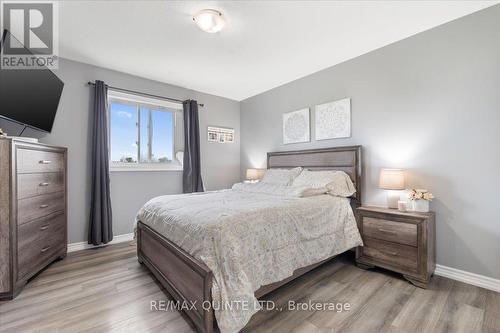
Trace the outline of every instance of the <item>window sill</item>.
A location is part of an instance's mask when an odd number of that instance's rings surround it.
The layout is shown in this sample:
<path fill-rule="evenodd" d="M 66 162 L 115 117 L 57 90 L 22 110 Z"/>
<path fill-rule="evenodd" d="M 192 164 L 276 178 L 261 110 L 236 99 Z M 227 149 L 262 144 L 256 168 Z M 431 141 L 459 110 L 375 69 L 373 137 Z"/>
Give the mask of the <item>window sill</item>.
<path fill-rule="evenodd" d="M 180 167 L 110 167 L 109 171 L 112 173 L 117 172 L 182 172 L 184 168 Z"/>

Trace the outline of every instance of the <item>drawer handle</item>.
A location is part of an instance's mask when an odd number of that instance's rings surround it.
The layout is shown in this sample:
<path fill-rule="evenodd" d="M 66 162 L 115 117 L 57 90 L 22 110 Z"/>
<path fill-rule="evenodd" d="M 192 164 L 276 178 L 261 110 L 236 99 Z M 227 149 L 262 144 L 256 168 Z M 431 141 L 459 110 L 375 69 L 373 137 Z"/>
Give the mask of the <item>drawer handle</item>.
<path fill-rule="evenodd" d="M 399 255 L 398 252 L 394 251 L 389 251 L 381 250 L 381 252 L 392 256 L 397 256 Z"/>
<path fill-rule="evenodd" d="M 38 207 L 42 208 L 46 208 L 50 206 L 47 204 L 43 204 Z"/>
<path fill-rule="evenodd" d="M 48 246 L 44 248 L 39 252 L 43 253 L 47 251 L 49 249 L 50 249 L 51 246 Z"/>
<path fill-rule="evenodd" d="M 50 185 L 51 184 L 47 182 L 43 182 L 38 185 L 41 187 L 45 187 Z"/>
<path fill-rule="evenodd" d="M 379 230 L 380 232 L 394 235 L 397 235 L 397 232 L 381 228 L 378 228 L 378 232 Z"/>
<path fill-rule="evenodd" d="M 50 226 L 48 225 L 43 225 L 45 226 L 41 226 L 40 229 L 41 230 L 45 230 Z"/>
<path fill-rule="evenodd" d="M 40 159 L 39 164 L 49 164 L 52 162 L 49 160 L 41 160 Z"/>

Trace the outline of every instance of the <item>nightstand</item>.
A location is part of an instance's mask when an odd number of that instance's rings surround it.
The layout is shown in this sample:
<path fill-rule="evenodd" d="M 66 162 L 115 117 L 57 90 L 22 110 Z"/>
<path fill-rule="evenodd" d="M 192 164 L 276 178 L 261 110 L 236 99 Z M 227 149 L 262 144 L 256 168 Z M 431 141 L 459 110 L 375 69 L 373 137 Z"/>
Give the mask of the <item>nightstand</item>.
<path fill-rule="evenodd" d="M 400 273 L 413 284 L 422 288 L 426 288 L 435 269 L 435 213 L 401 212 L 397 210 L 377 207 L 358 207 L 356 212 L 358 227 L 363 239 L 364 246 L 356 248 L 356 261 L 358 266 L 362 268 L 371 268 L 377 266 Z"/>

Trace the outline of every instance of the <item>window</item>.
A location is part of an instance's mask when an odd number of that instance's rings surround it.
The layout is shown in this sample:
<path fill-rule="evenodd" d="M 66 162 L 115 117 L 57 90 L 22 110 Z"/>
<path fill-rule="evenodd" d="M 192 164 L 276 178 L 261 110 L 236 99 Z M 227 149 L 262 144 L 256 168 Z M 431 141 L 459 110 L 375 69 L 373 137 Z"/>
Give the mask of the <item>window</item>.
<path fill-rule="evenodd" d="M 176 160 L 176 153 L 183 150 L 182 119 L 182 106 L 178 104 L 119 92 L 110 91 L 108 97 L 109 101 L 109 124 L 111 171 L 134 170 L 182 170 L 181 161 Z"/>

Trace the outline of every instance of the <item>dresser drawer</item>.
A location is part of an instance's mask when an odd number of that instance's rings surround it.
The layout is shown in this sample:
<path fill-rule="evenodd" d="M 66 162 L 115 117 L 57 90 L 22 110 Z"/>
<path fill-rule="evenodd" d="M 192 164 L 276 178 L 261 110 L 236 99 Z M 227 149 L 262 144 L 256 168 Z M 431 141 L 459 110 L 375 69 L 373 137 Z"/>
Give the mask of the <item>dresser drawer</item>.
<path fill-rule="evenodd" d="M 365 216 L 362 220 L 363 235 L 367 237 L 383 240 L 416 247 L 418 244 L 417 224 L 397 222 Z"/>
<path fill-rule="evenodd" d="M 65 209 L 65 192 L 57 192 L 55 193 L 45 194 L 29 198 L 18 200 L 18 225 L 20 225 L 40 217 L 46 216 L 57 211 L 61 211 Z"/>
<path fill-rule="evenodd" d="M 17 173 L 28 173 L 51 172 L 60 172 L 64 171 L 65 158 L 63 153 L 46 151 L 38 150 L 34 150 L 19 148 L 17 151 Z"/>
<path fill-rule="evenodd" d="M 61 213 L 57 213 L 25 224 L 18 227 L 18 278 L 21 278 L 37 270 L 42 266 L 49 263 L 48 261 L 59 251 L 64 249 L 66 242 L 65 214 Z"/>
<path fill-rule="evenodd" d="M 46 240 L 58 234 L 57 238 L 65 238 L 65 226 L 66 224 L 64 212 L 57 212 L 52 214 L 18 226 L 18 246 L 19 250 L 24 250 L 28 248 L 33 244 L 40 241 Z"/>
<path fill-rule="evenodd" d="M 65 188 L 64 180 L 65 181 L 64 173 L 60 172 L 55 173 L 45 173 L 23 174 L 19 174 L 17 178 L 17 194 L 18 199 L 21 199 L 35 196 L 43 194 L 58 192 L 63 191 Z"/>
<path fill-rule="evenodd" d="M 393 267 L 407 270 L 417 272 L 418 268 L 418 249 L 415 247 L 388 242 L 367 237 L 363 239 L 364 244 L 362 251 L 362 257 L 368 257 L 378 262 L 381 266 L 388 265 Z"/>

